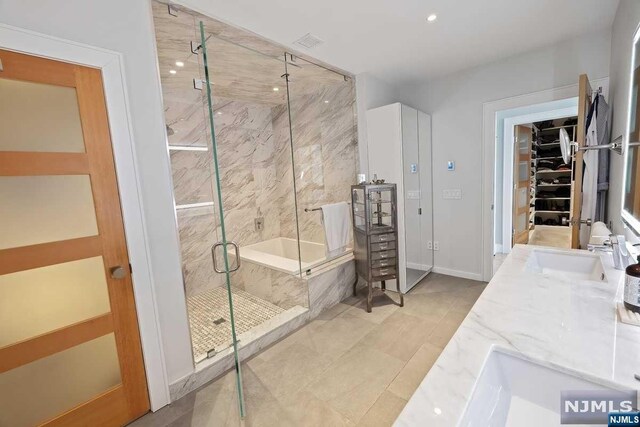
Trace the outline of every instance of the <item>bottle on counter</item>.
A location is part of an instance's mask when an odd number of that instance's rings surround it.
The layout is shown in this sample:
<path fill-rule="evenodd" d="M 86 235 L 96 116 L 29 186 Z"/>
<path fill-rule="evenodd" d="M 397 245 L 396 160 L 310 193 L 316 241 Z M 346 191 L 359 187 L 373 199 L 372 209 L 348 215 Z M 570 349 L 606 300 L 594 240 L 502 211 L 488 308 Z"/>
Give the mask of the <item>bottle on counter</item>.
<path fill-rule="evenodd" d="M 630 265 L 626 268 L 625 273 L 624 306 L 629 310 L 640 313 L 640 255 L 638 258 L 638 263 Z"/>

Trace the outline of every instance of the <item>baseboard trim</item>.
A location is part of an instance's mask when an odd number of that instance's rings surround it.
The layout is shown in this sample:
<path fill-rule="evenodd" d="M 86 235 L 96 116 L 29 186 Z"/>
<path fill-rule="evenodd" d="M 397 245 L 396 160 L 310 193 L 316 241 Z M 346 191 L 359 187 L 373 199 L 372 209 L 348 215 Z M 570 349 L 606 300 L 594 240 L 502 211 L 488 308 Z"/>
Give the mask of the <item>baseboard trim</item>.
<path fill-rule="evenodd" d="M 407 262 L 406 265 L 407 268 L 409 268 L 417 270 L 429 271 L 432 267 L 431 265 L 414 263 Z"/>
<path fill-rule="evenodd" d="M 457 277 L 474 280 L 482 281 L 482 273 L 475 273 L 457 270 L 440 267 L 434 266 L 432 272 Z"/>

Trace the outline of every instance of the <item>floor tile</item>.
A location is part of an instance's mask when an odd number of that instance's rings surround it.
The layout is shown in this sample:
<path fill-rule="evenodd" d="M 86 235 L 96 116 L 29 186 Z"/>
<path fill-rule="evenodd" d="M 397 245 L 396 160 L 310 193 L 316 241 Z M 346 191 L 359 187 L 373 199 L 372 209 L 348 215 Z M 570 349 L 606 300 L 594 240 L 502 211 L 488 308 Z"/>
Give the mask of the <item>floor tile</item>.
<path fill-rule="evenodd" d="M 287 399 L 281 401 L 282 406 L 286 409 L 289 415 L 295 422 L 298 426 L 319 427 L 329 426 L 336 427 L 346 427 L 355 425 L 352 421 L 332 408 L 330 404 L 318 398 L 309 391 L 305 390 Z"/>
<path fill-rule="evenodd" d="M 387 389 L 394 394 L 404 399 L 408 400 L 417 388 L 431 368 L 441 353 L 442 349 L 430 343 L 426 343 L 421 346 L 390 385 Z"/>
<path fill-rule="evenodd" d="M 438 347 L 443 348 L 447 345 L 451 338 L 455 333 L 467 314 L 465 313 L 452 310 L 445 315 L 432 331 L 428 339 L 430 343 L 435 345 Z"/>
<path fill-rule="evenodd" d="M 391 426 L 406 404 L 406 400 L 399 397 L 392 393 L 385 391 L 359 422 L 357 426 L 368 427 L 386 427 Z"/>
<path fill-rule="evenodd" d="M 436 326 L 436 322 L 423 319 L 419 317 L 404 313 L 402 308 L 392 314 L 381 324 L 372 329 L 361 341 L 363 345 L 374 348 L 396 358 L 405 362 L 409 360 L 423 343 L 427 342 L 428 338 Z"/>
<path fill-rule="evenodd" d="M 345 311 L 340 315 L 329 321 L 314 328 L 304 329 L 298 332 L 297 343 L 301 343 L 322 355 L 326 360 L 336 360 L 344 354 L 372 330 L 378 325 L 354 314 L 349 311 Z"/>
<path fill-rule="evenodd" d="M 374 290 L 374 295 L 372 301 L 372 312 L 370 313 L 366 311 L 366 290 L 359 290 L 359 301 L 349 309 L 342 313 L 341 315 L 347 315 L 359 317 L 370 322 L 379 324 L 383 322 L 392 314 L 397 310 L 402 308 L 396 303 L 400 301 L 398 294 L 392 292 L 384 293 L 379 290 Z"/>
<path fill-rule="evenodd" d="M 408 295 L 405 299 L 405 307 L 402 308 L 403 313 L 413 315 L 432 322 L 439 322 L 449 310 L 455 298 L 452 293 L 446 292 L 438 292 L 436 293 L 420 294 Z"/>
<path fill-rule="evenodd" d="M 332 362 L 329 358 L 300 343 L 294 343 L 285 350 L 281 352 L 279 357 L 267 363 L 262 363 L 255 366 L 252 370 L 256 377 L 257 381 L 263 384 L 270 394 L 276 397 L 283 397 L 295 393 L 317 378 L 327 367 Z"/>
<path fill-rule="evenodd" d="M 133 423 L 133 427 L 274 426 L 390 426 L 435 361 L 486 286 L 481 282 L 451 277 L 432 273 L 405 296 L 405 308 L 394 304 L 396 294 L 376 291 L 372 313 L 366 313 L 365 293 L 361 290 L 357 297 L 350 297 L 324 312 L 301 328 L 242 363 L 244 400 L 246 409 L 246 419 L 240 420 L 234 371 L 230 372 L 170 405 Z"/>
<path fill-rule="evenodd" d="M 456 312 L 465 314 L 469 312 L 485 288 L 487 284 L 481 283 L 479 285 L 461 290 L 453 293 L 455 300 L 451 306 L 451 310 Z"/>
<path fill-rule="evenodd" d="M 374 403 L 403 367 L 403 362 L 384 353 L 368 347 L 358 345 L 328 367 L 320 379 L 311 384 L 307 389 L 320 399 L 329 403 L 331 407 L 354 422 L 358 422 Z"/>
<path fill-rule="evenodd" d="M 409 293 L 416 294 L 438 292 L 449 292 L 458 290 L 473 286 L 480 282 L 472 280 L 460 278 L 456 278 L 436 273 L 432 273 L 427 276 L 417 285 Z"/>

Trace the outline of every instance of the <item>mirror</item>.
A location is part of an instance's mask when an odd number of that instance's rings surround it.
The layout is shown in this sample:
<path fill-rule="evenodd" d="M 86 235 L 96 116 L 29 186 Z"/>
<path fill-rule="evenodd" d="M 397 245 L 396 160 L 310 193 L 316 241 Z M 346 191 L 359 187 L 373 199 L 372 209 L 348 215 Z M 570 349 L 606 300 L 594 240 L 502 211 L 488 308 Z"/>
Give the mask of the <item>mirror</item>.
<path fill-rule="evenodd" d="M 625 169 L 623 187 L 623 198 L 622 215 L 623 219 L 636 233 L 640 233 L 640 148 L 637 144 L 640 139 L 640 122 L 639 118 L 640 110 L 640 99 L 638 96 L 638 92 L 640 85 L 640 47 L 639 43 L 640 31 L 636 31 L 633 47 L 629 91 L 629 108 L 627 120 L 627 127 L 623 150 L 625 157 Z"/>
<path fill-rule="evenodd" d="M 560 145 L 562 158 L 565 164 L 569 164 L 571 157 L 571 141 L 569 135 L 565 128 L 561 128 L 559 133 L 560 139 Z"/>

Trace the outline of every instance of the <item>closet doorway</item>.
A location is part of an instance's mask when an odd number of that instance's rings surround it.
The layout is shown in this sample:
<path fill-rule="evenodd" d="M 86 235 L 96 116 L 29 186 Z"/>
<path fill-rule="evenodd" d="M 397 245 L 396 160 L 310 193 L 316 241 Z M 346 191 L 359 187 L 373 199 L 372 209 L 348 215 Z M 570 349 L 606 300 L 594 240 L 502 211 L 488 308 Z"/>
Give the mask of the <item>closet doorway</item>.
<path fill-rule="evenodd" d="M 571 140 L 575 140 L 577 130 L 578 116 L 572 116 L 551 120 L 544 120 L 514 126 L 514 164 L 512 225 L 512 246 L 518 243 L 563 248 L 571 248 L 571 229 L 569 220 L 572 208 L 571 202 L 572 186 L 572 164 L 564 162 L 560 146 L 560 132 L 564 129 Z"/>
<path fill-rule="evenodd" d="M 531 244 L 560 247 L 567 247 L 565 242 L 569 227 L 562 225 L 565 207 L 560 205 L 560 199 L 552 203 L 552 186 L 544 187 L 543 184 L 555 184 L 556 188 L 567 187 L 571 192 L 571 186 L 564 185 L 564 174 L 571 178 L 571 172 L 562 171 L 560 146 L 558 142 L 559 130 L 562 126 L 571 126 L 578 112 L 578 96 L 551 102 L 506 110 L 498 111 L 496 115 L 496 146 L 494 194 L 496 205 L 494 213 L 494 254 L 501 253 L 508 254 L 515 244 Z M 549 201 L 542 201 L 548 197 Z"/>

